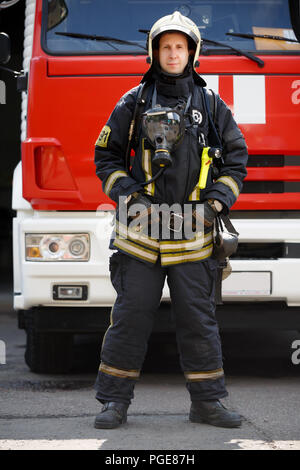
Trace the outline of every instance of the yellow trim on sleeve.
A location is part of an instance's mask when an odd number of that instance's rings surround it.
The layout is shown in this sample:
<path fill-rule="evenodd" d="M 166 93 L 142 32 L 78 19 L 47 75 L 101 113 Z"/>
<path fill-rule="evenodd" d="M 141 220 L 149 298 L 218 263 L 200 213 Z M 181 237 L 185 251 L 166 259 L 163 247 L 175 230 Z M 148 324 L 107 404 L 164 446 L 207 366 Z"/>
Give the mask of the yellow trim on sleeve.
<path fill-rule="evenodd" d="M 117 180 L 118 179 L 122 177 L 127 177 L 128 175 L 126 171 L 120 170 L 114 171 L 116 172 L 111 173 L 106 182 L 104 189 L 104 192 L 108 197 L 113 186 Z"/>
<path fill-rule="evenodd" d="M 233 193 L 237 199 L 240 193 L 239 188 L 236 182 L 232 177 L 228 176 L 222 176 L 216 180 L 216 184 L 220 182 L 229 187 Z"/>

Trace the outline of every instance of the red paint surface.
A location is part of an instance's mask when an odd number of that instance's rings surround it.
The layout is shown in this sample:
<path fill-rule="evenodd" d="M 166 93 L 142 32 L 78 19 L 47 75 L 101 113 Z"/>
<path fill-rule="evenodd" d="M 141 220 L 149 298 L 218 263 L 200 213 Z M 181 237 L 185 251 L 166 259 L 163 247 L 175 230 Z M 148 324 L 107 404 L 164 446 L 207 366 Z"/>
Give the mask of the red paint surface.
<path fill-rule="evenodd" d="M 33 54 L 30 70 L 28 105 L 27 139 L 22 145 L 23 177 L 23 194 L 35 209 L 52 210 L 96 210 L 99 204 L 111 202 L 102 192 L 101 183 L 95 174 L 94 157 L 94 143 L 120 96 L 132 87 L 137 85 L 148 67 L 145 56 L 86 56 L 62 57 L 48 56 L 41 48 L 40 42 L 41 20 L 41 1 L 37 1 Z M 262 56 L 266 66 L 262 69 L 244 57 L 228 56 L 201 57 L 200 74 L 220 74 L 219 91 L 221 96 L 232 109 L 233 103 L 233 75 L 244 74 L 265 74 L 266 94 L 266 124 L 248 124 L 240 125 L 248 146 L 249 154 L 261 154 L 300 155 L 300 141 L 299 137 L 300 119 L 300 98 L 297 82 L 300 90 L 300 56 Z M 284 193 L 280 194 L 241 194 L 233 209 L 259 210 L 280 209 L 300 209 L 300 193 Z M 249 168 L 247 181 L 300 181 L 300 166 L 279 168 Z"/>

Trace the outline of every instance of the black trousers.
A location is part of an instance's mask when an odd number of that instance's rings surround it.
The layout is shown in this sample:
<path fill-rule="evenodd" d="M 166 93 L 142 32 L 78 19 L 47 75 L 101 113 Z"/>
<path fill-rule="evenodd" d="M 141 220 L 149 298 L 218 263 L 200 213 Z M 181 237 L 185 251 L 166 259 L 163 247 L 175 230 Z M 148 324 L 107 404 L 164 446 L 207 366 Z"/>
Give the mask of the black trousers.
<path fill-rule="evenodd" d="M 186 385 L 192 400 L 205 400 L 222 398 L 228 395 L 225 387 L 221 346 L 218 326 L 215 317 L 215 285 L 217 264 L 213 259 L 162 267 L 159 262 L 152 266 L 118 252 L 112 255 L 110 259 L 111 280 L 117 292 L 117 298 L 111 313 L 111 323 L 103 340 L 101 354 L 101 362 L 95 385 L 97 399 L 102 402 L 109 401 L 116 401 L 130 404 L 133 394 L 136 381 L 139 376 L 146 353 L 148 340 L 152 329 L 154 314 L 159 306 L 166 275 L 176 322 L 176 336 L 181 366 L 186 378 Z"/>

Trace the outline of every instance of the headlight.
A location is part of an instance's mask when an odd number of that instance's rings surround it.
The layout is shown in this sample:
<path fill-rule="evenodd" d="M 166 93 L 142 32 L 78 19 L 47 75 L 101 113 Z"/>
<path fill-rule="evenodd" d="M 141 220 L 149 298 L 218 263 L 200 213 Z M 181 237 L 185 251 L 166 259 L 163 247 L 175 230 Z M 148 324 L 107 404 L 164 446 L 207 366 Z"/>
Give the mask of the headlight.
<path fill-rule="evenodd" d="M 25 241 L 26 261 L 88 261 L 90 253 L 90 242 L 88 234 L 25 234 Z"/>

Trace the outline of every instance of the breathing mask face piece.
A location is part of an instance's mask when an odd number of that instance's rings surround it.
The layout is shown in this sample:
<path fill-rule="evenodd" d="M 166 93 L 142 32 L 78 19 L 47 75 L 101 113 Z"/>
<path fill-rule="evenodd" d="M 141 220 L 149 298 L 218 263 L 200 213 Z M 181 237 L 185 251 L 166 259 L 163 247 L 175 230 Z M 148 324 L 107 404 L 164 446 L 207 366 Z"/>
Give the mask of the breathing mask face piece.
<path fill-rule="evenodd" d="M 150 143 L 155 148 L 155 153 L 152 162 L 157 165 L 162 167 L 171 165 L 172 161 L 171 153 L 179 144 L 184 134 L 185 129 L 184 126 L 184 120 L 180 112 L 175 109 L 161 107 L 157 106 L 149 110 L 142 115 L 142 127 L 145 135 Z"/>

